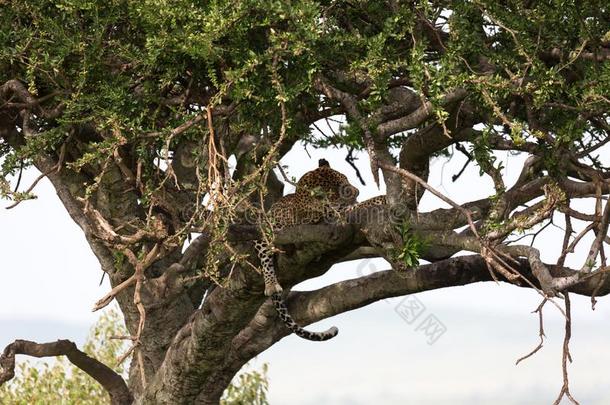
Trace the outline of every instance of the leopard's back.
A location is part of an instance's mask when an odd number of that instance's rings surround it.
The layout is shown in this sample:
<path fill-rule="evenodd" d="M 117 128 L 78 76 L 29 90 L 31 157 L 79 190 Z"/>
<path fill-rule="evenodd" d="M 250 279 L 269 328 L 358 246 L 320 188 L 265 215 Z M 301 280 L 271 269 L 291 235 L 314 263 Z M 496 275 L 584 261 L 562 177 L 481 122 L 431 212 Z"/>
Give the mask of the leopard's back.
<path fill-rule="evenodd" d="M 346 176 L 339 172 L 330 168 L 327 161 L 323 159 L 319 161 L 319 167 L 305 174 L 297 183 L 295 192 L 281 198 L 273 204 L 268 213 L 268 218 L 275 232 L 286 227 L 321 223 L 331 219 L 336 220 L 346 208 L 355 204 L 358 190 L 350 184 Z M 262 270 L 265 282 L 265 295 L 270 296 L 280 319 L 290 330 L 299 336 L 309 340 L 322 341 L 333 338 L 338 332 L 337 328 L 333 327 L 323 332 L 311 332 L 304 329 L 295 322 L 290 315 L 282 297 L 282 289 L 277 280 L 274 263 L 274 249 L 270 242 L 264 241 L 255 241 L 255 247 L 262 265 Z"/>
<path fill-rule="evenodd" d="M 278 230 L 290 226 L 321 223 L 326 219 L 336 218 L 342 210 L 356 203 L 356 199 L 358 195 L 358 189 L 350 184 L 346 176 L 328 166 L 326 160 L 321 160 L 320 167 L 305 174 L 297 183 L 295 193 L 289 194 L 279 199 L 270 209 L 269 216 L 274 228 Z"/>

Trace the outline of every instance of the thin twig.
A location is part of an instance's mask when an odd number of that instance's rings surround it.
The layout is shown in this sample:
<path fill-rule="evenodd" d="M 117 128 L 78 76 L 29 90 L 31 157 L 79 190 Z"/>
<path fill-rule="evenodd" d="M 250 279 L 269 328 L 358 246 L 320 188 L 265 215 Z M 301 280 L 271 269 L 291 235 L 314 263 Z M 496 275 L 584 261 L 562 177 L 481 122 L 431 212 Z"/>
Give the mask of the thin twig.
<path fill-rule="evenodd" d="M 538 313 L 539 317 L 539 335 L 540 341 L 536 348 L 534 348 L 531 352 L 520 358 L 516 362 L 516 366 L 522 361 L 532 356 L 540 350 L 543 346 L 545 334 L 544 331 L 543 315 L 542 311 L 543 307 L 546 303 L 548 301 L 545 297 L 534 312 L 534 313 Z"/>
<path fill-rule="evenodd" d="M 580 405 L 578 401 L 573 398 L 570 392 L 567 365 L 568 361 L 572 363 L 572 360 L 569 348 L 569 344 L 571 337 L 571 306 L 569 297 L 569 293 L 565 290 L 564 294 L 566 318 L 565 323 L 565 332 L 563 346 L 562 367 L 563 381 L 563 385 L 559 394 L 553 405 L 559 405 L 564 395 L 575 405 Z"/>
<path fill-rule="evenodd" d="M 59 172 L 62 166 L 65 154 L 65 150 L 66 144 L 64 143 L 61 147 L 60 151 L 60 155 L 57 163 L 51 168 L 43 173 L 40 174 L 28 188 L 28 189 L 23 192 L 26 195 L 30 193 L 43 178 L 54 172 Z M 25 200 L 19 200 L 6 207 L 7 210 L 15 207 Z M 19 180 L 21 179 L 21 173 L 20 171 Z M 23 169 L 23 161 L 21 164 Z"/>

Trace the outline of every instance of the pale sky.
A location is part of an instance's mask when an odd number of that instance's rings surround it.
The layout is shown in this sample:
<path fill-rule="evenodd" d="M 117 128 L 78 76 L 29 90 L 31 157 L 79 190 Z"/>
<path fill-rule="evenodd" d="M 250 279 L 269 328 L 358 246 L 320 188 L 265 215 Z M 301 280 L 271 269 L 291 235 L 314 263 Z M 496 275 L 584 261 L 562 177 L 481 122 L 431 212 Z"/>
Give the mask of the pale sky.
<path fill-rule="evenodd" d="M 338 337 L 323 343 L 311 342 L 292 336 L 285 338 L 260 356 L 253 364 L 269 363 L 271 405 L 356 404 L 537 404 L 553 402 L 561 386 L 561 347 L 563 339 L 563 319 L 552 305 L 546 305 L 545 315 L 547 339 L 544 348 L 533 357 L 517 366 L 514 361 L 535 347 L 538 341 L 538 318 L 532 312 L 541 300 L 534 291 L 490 282 L 417 294 L 417 298 L 425 307 L 425 314 L 434 316 L 448 329 L 435 344 L 429 345 L 423 333 L 401 318 L 395 310 L 404 297 L 381 302 L 308 326 L 312 330 L 321 330 L 335 324 L 340 330 Z M 0 263 L 0 349 L 16 338 L 43 340 L 70 338 L 81 342 L 98 315 L 91 313 L 92 304 L 109 290 L 108 283 L 99 284 L 102 273 L 81 232 L 65 212 L 48 181 L 44 180 L 37 187 L 38 200 L 25 202 L 9 211 L 0 208 L 0 243 L 3 259 Z M 610 361 L 609 299 L 601 297 L 595 311 L 591 311 L 589 298 L 573 296 L 573 335 L 571 348 L 574 362 L 570 367 L 571 393 L 584 404 L 606 404 L 610 377 L 603 369 Z M 440 160 L 433 163 L 430 183 L 460 203 L 492 194 L 491 180 L 478 177 L 478 169 L 471 165 L 458 183 L 451 183 L 451 176 L 459 171 L 464 161 L 463 155 L 449 163 Z M 298 177 L 317 166 L 318 158 L 325 157 L 332 167 L 346 174 L 361 189 L 360 199 L 383 193 L 374 187 L 365 154 L 357 164 L 368 185 L 361 186 L 344 158 L 345 152 L 334 150 L 321 151 L 309 149 L 312 159 L 299 147 L 282 159 L 289 167 L 289 174 Z M 299 290 L 313 289 L 366 272 L 388 269 L 382 260 L 363 263 L 351 262 L 335 266 L 328 274 L 297 286 Z M 553 261 L 563 235 L 559 229 L 551 227 L 539 237 L 544 260 Z M 506 179 L 509 187 L 519 173 L 523 157 L 500 154 L 504 161 Z M 422 203 L 424 212 L 443 205 L 427 194 Z M 578 253 L 566 263 L 580 268 L 584 253 Z M 27 185 L 37 174 L 30 170 L 22 182 Z M 583 211 L 592 212 L 591 202 L 583 202 Z"/>

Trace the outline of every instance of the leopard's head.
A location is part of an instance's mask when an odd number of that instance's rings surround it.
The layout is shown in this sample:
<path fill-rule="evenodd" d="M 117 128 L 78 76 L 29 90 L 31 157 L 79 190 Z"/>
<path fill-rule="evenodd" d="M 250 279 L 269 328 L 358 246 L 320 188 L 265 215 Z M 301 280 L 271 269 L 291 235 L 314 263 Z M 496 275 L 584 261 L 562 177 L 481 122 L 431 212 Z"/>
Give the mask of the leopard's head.
<path fill-rule="evenodd" d="M 326 199 L 339 207 L 346 207 L 356 203 L 359 190 L 351 184 L 345 175 L 331 168 L 328 162 L 324 159 L 320 159 L 318 168 L 307 173 L 297 182 L 296 191 L 297 194 L 307 194 L 322 199 Z"/>

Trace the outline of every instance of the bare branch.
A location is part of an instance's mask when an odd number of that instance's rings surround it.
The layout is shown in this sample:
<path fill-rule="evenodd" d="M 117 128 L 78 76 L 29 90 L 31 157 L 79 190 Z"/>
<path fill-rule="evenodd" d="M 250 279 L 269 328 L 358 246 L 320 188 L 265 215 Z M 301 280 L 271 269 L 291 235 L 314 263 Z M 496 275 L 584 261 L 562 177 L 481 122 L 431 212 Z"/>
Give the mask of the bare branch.
<path fill-rule="evenodd" d="M 441 193 L 432 187 L 426 182 L 422 179 L 406 170 L 394 166 L 386 165 L 385 163 L 380 166 L 385 169 L 396 173 L 403 177 L 416 182 L 424 188 L 443 201 L 450 205 L 466 217 L 469 225 L 474 235 L 478 237 L 478 233 L 475 225 L 472 219 L 472 214 L 469 210 L 458 204 Z"/>
<path fill-rule="evenodd" d="M 364 143 L 369 154 L 371 170 L 375 182 L 379 187 L 379 161 L 381 158 L 386 159 L 386 156 L 380 157 L 378 148 L 375 142 L 374 136 L 368 124 L 358 109 L 356 96 L 340 90 L 334 87 L 322 76 L 318 76 L 314 83 L 316 89 L 332 100 L 338 101 L 345 109 L 349 118 L 356 122 L 363 132 Z"/>
<path fill-rule="evenodd" d="M 339 282 L 315 291 L 307 292 L 292 292 L 289 297 L 289 308 L 295 319 L 305 325 L 340 313 L 359 308 L 379 300 L 436 289 L 469 284 L 484 281 L 494 281 L 484 260 L 479 254 L 452 258 L 418 267 L 408 274 L 399 273 L 393 270 L 381 271 L 359 278 Z M 590 296 L 598 285 L 603 274 L 598 274 L 586 280 L 582 280 L 580 284 L 571 286 L 569 291 L 582 295 Z M 516 267 L 522 275 L 534 283 L 538 283 L 528 262 L 520 259 Z M 560 278 L 575 274 L 577 271 L 563 267 L 546 265 L 553 277 Z M 599 289 L 599 295 L 606 295 L 610 293 L 610 282 L 605 281 Z M 317 308 L 315 313 L 311 313 L 309 308 Z M 522 284 L 521 287 L 531 288 L 529 284 Z"/>
<path fill-rule="evenodd" d="M 363 307 L 379 300 L 432 290 L 487 281 L 495 281 L 487 267 L 487 263 L 479 254 L 452 258 L 421 266 L 406 273 L 400 273 L 393 270 L 380 271 L 363 277 L 342 281 L 314 291 L 302 292 L 293 291 L 288 295 L 287 302 L 290 313 L 299 324 L 306 325 L 342 313 Z M 268 303 L 261 307 L 257 315 L 241 333 L 239 348 L 240 353 L 260 353 L 291 332 L 280 323 L 275 321 L 276 314 Z M 610 291 L 610 278 L 604 279 L 602 274 L 596 274 L 576 285 L 570 287 L 570 291 L 578 294 L 590 296 L 599 287 L 599 295 L 608 295 Z M 519 260 L 516 269 L 533 284 L 522 283 L 517 286 L 529 288 L 537 281 L 527 260 Z M 547 265 L 553 277 L 566 277 L 578 271 L 558 266 Z M 506 281 L 501 276 L 498 281 Z"/>
<path fill-rule="evenodd" d="M 564 295 L 566 316 L 565 325 L 565 332 L 563 346 L 562 365 L 563 385 L 558 396 L 553 405 L 559 405 L 564 395 L 575 405 L 579 405 L 578 401 L 574 399 L 569 390 L 569 383 L 567 367 L 567 363 L 572 361 L 569 348 L 569 344 L 571 337 L 571 306 L 569 296 L 567 292 Z"/>
<path fill-rule="evenodd" d="M 518 359 L 516 362 L 516 366 L 522 361 L 532 356 L 540 350 L 543 346 L 545 334 L 544 329 L 543 314 L 542 310 L 544 306 L 548 300 L 545 298 L 534 312 L 534 313 L 538 313 L 539 319 L 539 339 L 540 339 L 539 343 L 532 351 Z"/>
<path fill-rule="evenodd" d="M 595 264 L 596 259 L 599 253 L 602 246 L 603 240 L 607 237 L 609 222 L 610 224 L 610 203 L 607 202 L 599 224 L 596 237 L 591 246 L 587 257 L 581 269 L 582 272 L 590 273 Z M 600 200 L 598 198 L 598 203 Z"/>
<path fill-rule="evenodd" d="M 122 377 L 107 366 L 78 349 L 75 343 L 68 340 L 59 340 L 55 342 L 45 343 L 40 344 L 35 342 L 23 340 L 16 340 L 7 346 L 0 357 L 0 385 L 8 381 L 14 377 L 15 367 L 15 355 L 20 354 L 38 357 L 51 357 L 64 355 L 76 366 L 94 379 L 103 386 L 110 396 L 112 405 L 127 405 L 132 403 L 133 398 L 131 393 Z"/>
<path fill-rule="evenodd" d="M 379 125 L 377 132 L 381 138 L 385 138 L 391 135 L 414 128 L 428 119 L 433 111 L 433 105 L 430 101 L 426 101 L 416 110 L 407 116 L 399 118 L 395 120 L 389 121 Z M 466 97 L 468 93 L 465 89 L 458 88 L 446 94 L 442 100 L 442 104 L 445 105 L 458 101 Z"/>

